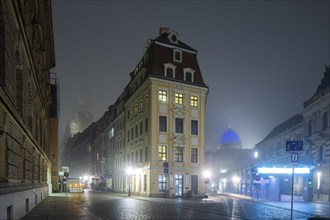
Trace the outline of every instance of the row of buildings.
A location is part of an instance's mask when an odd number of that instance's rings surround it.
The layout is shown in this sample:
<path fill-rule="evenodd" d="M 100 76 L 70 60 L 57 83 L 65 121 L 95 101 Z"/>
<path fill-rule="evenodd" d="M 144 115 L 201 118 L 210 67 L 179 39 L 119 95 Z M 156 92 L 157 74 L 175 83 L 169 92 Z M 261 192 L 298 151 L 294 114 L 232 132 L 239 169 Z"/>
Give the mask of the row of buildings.
<path fill-rule="evenodd" d="M 220 144 L 220 149 L 216 152 L 207 152 L 206 156 L 209 163 L 205 166 L 214 168 L 215 175 L 212 180 L 216 189 L 225 193 L 233 193 L 246 195 L 258 200 L 287 201 L 291 199 L 292 185 L 292 168 L 295 168 L 293 179 L 293 192 L 294 200 L 307 201 L 317 200 L 326 201 L 330 201 L 330 100 L 330 73 L 329 66 L 325 66 L 324 76 L 321 81 L 312 97 L 307 100 L 303 103 L 303 110 L 277 126 L 260 142 L 256 144 L 253 149 L 240 149 L 240 142 L 237 134 L 230 130 L 224 136 L 232 137 L 229 141 L 225 138 Z M 286 150 L 287 141 L 301 141 L 302 145 L 302 149 L 294 152 Z"/>
<path fill-rule="evenodd" d="M 17 0 L 0 0 L 0 219 L 19 219 L 47 197 L 50 192 L 58 188 L 58 155 L 57 151 L 58 145 L 58 85 L 56 75 L 49 71 L 55 67 L 54 43 L 52 23 L 51 0 L 40 1 L 36 0 L 23 1 Z"/>
<path fill-rule="evenodd" d="M 79 133 L 68 139 L 61 158 L 63 166 L 69 167 L 71 177 L 80 177 L 93 187 L 104 184 L 110 190 L 117 192 L 130 192 L 137 195 L 164 197 L 186 197 L 189 193 L 204 194 L 204 180 L 202 174 L 204 166 L 204 125 L 206 99 L 208 94 L 208 88 L 203 79 L 197 60 L 197 51 L 179 40 L 179 34 L 166 28 L 161 28 L 159 36 L 153 40 L 148 40 L 142 57 L 130 75 L 130 81 L 116 101 L 111 105 L 101 118 Z"/>

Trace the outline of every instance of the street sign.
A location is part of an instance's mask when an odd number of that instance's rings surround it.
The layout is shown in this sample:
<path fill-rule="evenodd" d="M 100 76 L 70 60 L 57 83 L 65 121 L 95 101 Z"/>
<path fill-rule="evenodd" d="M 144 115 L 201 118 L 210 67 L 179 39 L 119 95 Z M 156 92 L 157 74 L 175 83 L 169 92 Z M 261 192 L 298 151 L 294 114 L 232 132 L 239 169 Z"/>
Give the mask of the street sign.
<path fill-rule="evenodd" d="M 164 170 L 164 174 L 168 174 L 168 170 L 169 172 L 168 168 L 165 168 Z"/>
<path fill-rule="evenodd" d="M 286 144 L 286 151 L 302 151 L 303 149 L 303 141 L 287 141 Z"/>
<path fill-rule="evenodd" d="M 291 162 L 298 162 L 298 153 L 291 153 Z"/>

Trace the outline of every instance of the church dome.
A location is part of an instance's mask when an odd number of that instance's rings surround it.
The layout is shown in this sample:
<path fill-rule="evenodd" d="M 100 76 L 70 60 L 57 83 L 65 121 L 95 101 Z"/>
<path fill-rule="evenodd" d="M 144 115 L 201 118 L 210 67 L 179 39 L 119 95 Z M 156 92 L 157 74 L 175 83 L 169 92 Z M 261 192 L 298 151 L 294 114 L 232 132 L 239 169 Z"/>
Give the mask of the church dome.
<path fill-rule="evenodd" d="M 241 141 L 238 135 L 233 129 L 229 128 L 222 134 L 220 141 L 220 144 L 222 147 L 227 146 L 236 148 L 240 148 L 241 146 Z"/>

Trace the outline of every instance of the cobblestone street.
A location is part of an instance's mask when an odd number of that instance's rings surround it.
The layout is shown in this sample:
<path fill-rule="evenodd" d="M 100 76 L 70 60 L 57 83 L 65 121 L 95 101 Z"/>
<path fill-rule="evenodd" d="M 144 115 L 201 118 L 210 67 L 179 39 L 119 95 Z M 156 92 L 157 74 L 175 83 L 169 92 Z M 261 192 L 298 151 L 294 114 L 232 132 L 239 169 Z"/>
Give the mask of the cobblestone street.
<path fill-rule="evenodd" d="M 24 217 L 23 220 L 42 219 L 142 219 L 290 219 L 290 210 L 286 208 L 276 207 L 276 204 L 265 204 L 244 200 L 235 199 L 228 197 L 217 195 L 210 196 L 208 200 L 194 199 L 169 199 L 159 198 L 139 197 L 133 196 L 129 197 L 125 194 L 117 194 L 106 192 L 100 192 L 88 190 L 84 193 L 78 193 L 68 194 L 68 198 L 63 194 L 54 194 L 48 198 Z M 310 219 L 316 216 L 311 209 L 309 212 L 296 210 L 293 213 L 293 219 Z M 317 216 L 325 218 L 330 216 L 325 210 L 329 210 L 329 204 L 320 204 L 323 208 L 323 214 Z"/>

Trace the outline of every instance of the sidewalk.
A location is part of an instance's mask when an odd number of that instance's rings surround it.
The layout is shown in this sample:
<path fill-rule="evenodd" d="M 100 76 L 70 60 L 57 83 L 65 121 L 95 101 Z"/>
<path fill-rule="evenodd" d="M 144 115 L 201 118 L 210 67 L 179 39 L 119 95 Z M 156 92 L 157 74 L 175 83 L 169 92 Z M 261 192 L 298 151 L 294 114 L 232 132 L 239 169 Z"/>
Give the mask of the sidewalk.
<path fill-rule="evenodd" d="M 75 194 L 77 193 L 72 194 L 68 193 L 67 195 L 64 193 L 53 193 L 36 207 L 27 214 L 21 220 L 69 220 L 79 220 L 102 219 L 97 216 L 87 210 L 86 208 L 79 206 L 79 203 L 77 201 L 81 200 L 81 194 Z"/>

